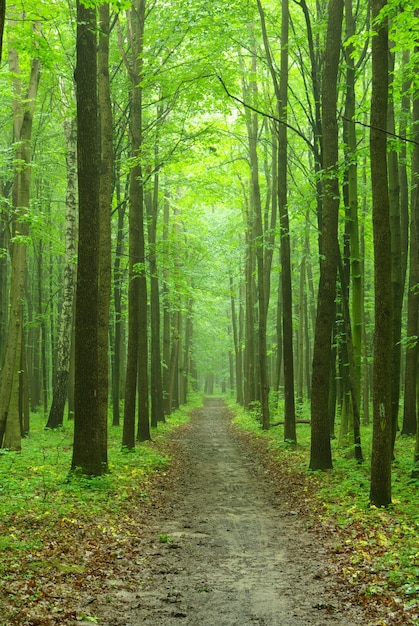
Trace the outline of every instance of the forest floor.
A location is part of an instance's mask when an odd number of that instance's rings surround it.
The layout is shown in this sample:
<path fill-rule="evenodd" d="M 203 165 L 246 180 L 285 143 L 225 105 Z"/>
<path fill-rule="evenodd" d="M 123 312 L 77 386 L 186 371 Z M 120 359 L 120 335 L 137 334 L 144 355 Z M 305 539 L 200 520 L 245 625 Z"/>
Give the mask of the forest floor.
<path fill-rule="evenodd" d="M 127 578 L 109 581 L 109 592 L 92 599 L 90 608 L 104 626 L 170 625 L 174 624 L 236 626 L 254 625 L 303 626 L 366 624 L 361 609 L 352 603 L 351 590 L 336 583 L 328 558 L 328 539 L 307 527 L 307 518 L 301 510 L 295 509 L 289 492 L 275 492 L 247 443 L 230 427 L 228 411 L 222 401 L 210 398 L 186 427 L 177 430 L 171 440 L 172 463 L 168 475 L 156 485 L 155 506 L 146 510 L 140 535 L 132 538 L 131 553 L 127 554 Z"/>
<path fill-rule="evenodd" d="M 114 522 L 99 515 L 87 520 L 73 516 L 56 521 L 53 528 L 43 527 L 41 518 L 37 523 L 50 540 L 20 563 L 20 578 L 17 571 L 2 583 L 0 590 L 0 626 L 85 626 L 94 622 L 104 626 L 176 625 L 195 626 L 248 626 L 256 624 L 268 626 L 347 626 L 353 623 L 366 626 L 382 626 L 412 623 L 376 603 L 367 604 L 343 573 L 349 562 L 349 552 L 336 550 L 338 539 L 332 526 L 326 526 L 319 520 L 303 478 L 286 473 L 264 443 L 231 425 L 231 414 L 221 399 L 206 399 L 203 409 L 196 409 L 189 423 L 173 430 L 164 446 L 171 459 L 167 466 L 153 474 L 142 494 L 141 485 Z"/>

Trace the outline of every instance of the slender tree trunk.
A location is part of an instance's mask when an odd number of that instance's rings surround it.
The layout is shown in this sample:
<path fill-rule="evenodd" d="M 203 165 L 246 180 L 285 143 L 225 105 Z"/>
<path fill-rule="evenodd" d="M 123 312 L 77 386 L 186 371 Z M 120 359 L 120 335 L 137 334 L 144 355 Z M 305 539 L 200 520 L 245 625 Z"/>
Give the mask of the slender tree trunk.
<path fill-rule="evenodd" d="M 400 192 L 398 154 L 394 146 L 390 146 L 387 159 L 388 163 L 389 196 L 391 243 L 391 276 L 392 298 L 392 346 L 391 379 L 392 433 L 392 442 L 393 450 L 398 427 L 399 401 L 400 395 L 401 361 L 401 341 L 402 313 L 404 289 L 404 277 L 402 273 L 401 224 Z M 387 117 L 387 130 L 395 134 L 395 121 L 394 100 L 392 92 L 389 98 Z M 389 71 L 394 75 L 395 54 L 389 52 Z"/>
<path fill-rule="evenodd" d="M 409 271 L 407 301 L 407 319 L 406 328 L 407 342 L 405 354 L 405 372 L 402 435 L 415 435 L 417 431 L 417 406 L 418 366 L 419 350 L 417 338 L 419 333 L 419 293 L 417 287 L 419 283 L 419 200 L 418 196 L 419 148 L 415 145 L 412 156 L 412 185 L 409 236 L 410 240 L 409 251 Z M 415 98 L 413 102 L 413 129 L 414 137 L 419 141 L 419 98 Z M 402 205 L 406 204 L 407 174 L 404 165 L 402 191 Z M 407 124 L 405 120 L 400 130 L 400 134 L 406 135 Z M 404 101 L 404 112 L 406 116 L 409 105 Z M 402 164 L 406 156 L 406 150 L 404 145 L 404 153 L 400 160 Z"/>
<path fill-rule="evenodd" d="M 257 148 L 258 128 L 258 120 L 257 115 L 247 109 L 246 112 L 251 178 L 250 210 L 254 217 L 254 236 L 250 241 L 250 245 L 255 247 L 257 274 L 258 329 L 258 375 L 257 379 L 261 410 L 262 428 L 266 430 L 270 427 L 269 404 L 268 400 L 269 392 L 267 365 L 267 346 L 266 342 L 268 297 L 267 296 L 267 284 L 268 278 L 265 266 L 264 236 L 260 187 L 259 178 L 259 161 Z M 252 101 L 256 102 L 257 96 L 257 83 L 252 79 L 244 91 L 248 91 Z M 252 52 L 252 74 L 256 76 L 256 55 Z"/>
<path fill-rule="evenodd" d="M 355 68 L 353 54 L 353 44 L 345 46 L 346 70 L 346 89 L 344 130 L 345 152 L 347 167 L 347 212 L 348 218 L 347 222 L 349 229 L 351 296 L 351 313 L 352 318 L 351 331 L 354 366 L 353 372 L 357 406 L 360 406 L 361 390 L 361 365 L 362 343 L 362 292 L 361 283 L 362 277 L 361 268 L 358 210 L 358 179 L 356 127 L 354 123 L 356 99 L 355 94 Z M 355 35 L 355 21 L 352 8 L 352 0 L 345 0 L 346 35 L 349 40 Z"/>
<path fill-rule="evenodd" d="M 160 326 L 160 296 L 156 249 L 157 241 L 157 234 L 159 177 L 157 169 L 154 175 L 154 184 L 153 193 L 149 192 L 146 196 L 146 206 L 148 218 L 148 251 L 150 278 L 150 319 L 151 341 L 151 363 L 150 367 L 151 373 L 150 388 L 151 394 L 151 426 L 156 427 L 159 421 L 164 421 L 163 394 L 162 372 L 161 363 L 162 359 L 161 355 Z M 158 148 L 156 139 L 155 154 L 155 166 L 157 167 L 158 157 Z M 162 112 L 158 111 L 158 119 Z"/>
<path fill-rule="evenodd" d="M 171 411 L 170 382 L 170 356 L 171 352 L 170 329 L 170 314 L 169 291 L 169 273 L 167 267 L 163 270 L 163 283 L 162 287 L 163 305 L 163 364 L 164 364 L 162 380 L 163 384 L 163 395 L 164 411 L 165 415 L 170 415 Z M 168 256 L 169 211 L 170 207 L 167 195 L 164 200 L 163 219 L 163 230 L 162 237 L 163 243 L 166 247 L 166 255 Z"/>
<path fill-rule="evenodd" d="M 114 319 L 114 348 L 113 365 L 112 388 L 112 395 L 113 417 L 112 422 L 113 426 L 119 426 L 120 422 L 121 379 L 122 363 L 122 283 L 121 259 L 123 252 L 123 246 L 125 211 L 125 203 L 118 201 L 117 233 L 116 237 L 115 256 L 113 270 Z M 118 177 L 117 179 L 117 190 L 118 188 Z"/>
<path fill-rule="evenodd" d="M 232 276 L 230 276 L 230 290 L 231 312 L 232 326 L 233 340 L 235 359 L 236 385 L 236 400 L 237 404 L 242 405 L 243 403 L 243 392 L 242 369 L 242 355 L 240 338 L 240 317 L 238 318 L 236 311 L 236 302 L 234 285 Z M 239 311 L 239 317 L 240 315 L 240 309 Z"/>
<path fill-rule="evenodd" d="M 280 251 L 282 272 L 281 271 L 283 300 L 283 328 L 284 392 L 285 407 L 284 418 L 284 439 L 290 441 L 297 442 L 295 415 L 294 368 L 293 329 L 291 263 L 291 249 L 288 205 L 287 172 L 288 163 L 287 136 L 288 74 L 288 41 L 289 15 L 288 0 L 283 0 L 281 4 L 282 11 L 281 34 L 281 68 L 278 105 L 280 118 L 284 123 L 279 124 L 278 135 L 279 150 L 278 155 L 278 202 L 280 219 L 281 237 Z"/>
<path fill-rule="evenodd" d="M 313 357 L 311 404 L 311 444 L 310 469 L 315 470 L 332 468 L 328 413 L 325 409 L 328 405 L 330 367 L 331 357 L 331 336 L 334 322 L 337 268 L 339 255 L 337 234 L 338 229 L 339 192 L 338 171 L 337 82 L 340 52 L 343 11 L 343 0 L 329 0 L 328 21 L 323 78 L 322 119 L 323 137 L 323 160 L 324 172 L 322 222 L 322 258 L 320 266 L 320 277 Z"/>
<path fill-rule="evenodd" d="M 372 0 L 372 14 L 374 33 L 372 40 L 372 79 L 370 149 L 373 214 L 374 254 L 375 320 L 373 385 L 373 441 L 372 448 L 370 498 L 372 504 L 376 506 L 388 506 L 391 502 L 392 421 L 391 410 L 391 362 L 392 340 L 391 247 L 390 216 L 387 169 L 387 144 L 385 132 L 387 121 L 388 85 L 388 29 L 385 21 L 376 24 L 377 17 L 387 0 Z"/>
<path fill-rule="evenodd" d="M 128 346 L 124 415 L 123 446 L 130 448 L 135 447 L 135 418 L 136 396 L 138 390 L 138 417 L 137 440 L 150 439 L 148 417 L 147 328 L 147 295 L 145 267 L 144 220 L 144 196 L 142 166 L 140 160 L 142 141 L 142 92 L 141 81 L 143 60 L 142 59 L 145 12 L 145 0 L 136 0 L 131 9 L 132 53 L 132 65 L 130 69 L 131 87 L 131 113 L 130 126 L 132 155 L 134 162 L 130 172 L 129 213 L 129 279 L 128 302 Z"/>
<path fill-rule="evenodd" d="M 63 418 L 68 388 L 71 344 L 76 271 L 76 232 L 77 210 L 77 178 L 76 139 L 77 133 L 76 122 L 75 118 L 67 118 L 64 123 L 67 150 L 66 157 L 67 188 L 66 195 L 65 259 L 63 297 L 60 318 L 59 334 L 57 345 L 57 359 L 56 374 L 52 402 L 46 428 L 57 428 L 63 424 Z"/>
<path fill-rule="evenodd" d="M 415 218 L 415 222 L 418 228 L 416 232 L 416 246 L 418 246 L 419 236 L 419 227 L 418 223 L 419 209 L 419 94 L 416 92 L 413 102 L 413 121 L 414 137 L 416 140 L 412 157 L 412 188 L 411 211 Z M 416 433 L 416 441 L 413 464 L 412 477 L 417 479 L 419 476 L 419 426 L 417 426 Z M 417 46 L 414 51 L 419 54 L 419 46 Z M 416 68 L 416 77 L 419 73 L 418 66 Z M 419 16 L 419 11 L 416 11 L 416 15 Z M 419 415 L 416 416 L 419 423 Z M 416 385 L 418 384 L 416 380 Z"/>
<path fill-rule="evenodd" d="M 254 237 L 253 216 L 251 212 L 251 208 L 247 205 L 246 243 L 245 290 L 245 342 L 244 365 L 244 407 L 247 409 L 251 408 L 253 402 L 257 399 L 256 386 L 256 374 L 255 361 L 256 357 L 255 336 L 255 294 L 254 283 L 255 257 L 253 241 Z"/>

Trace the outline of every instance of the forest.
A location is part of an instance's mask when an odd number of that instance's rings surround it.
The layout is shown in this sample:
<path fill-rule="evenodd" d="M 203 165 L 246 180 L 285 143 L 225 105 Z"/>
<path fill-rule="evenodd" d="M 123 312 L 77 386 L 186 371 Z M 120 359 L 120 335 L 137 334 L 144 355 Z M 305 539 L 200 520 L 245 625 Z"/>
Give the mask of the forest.
<path fill-rule="evenodd" d="M 5 477 L 15 464 L 47 465 L 30 459 L 32 441 L 38 441 L 45 459 L 64 436 L 67 480 L 96 481 L 111 474 L 115 455 L 145 451 L 205 396 L 222 396 L 238 416 L 241 428 L 294 458 L 310 477 L 353 474 L 365 506 L 391 511 L 402 498 L 416 503 L 419 468 L 418 390 L 419 247 L 419 8 L 409 0 L 280 0 L 213 0 L 118 0 L 114 2 L 23 0 L 13 3 L 0 2 L 0 198 L 0 496 L 19 491 L 18 483 Z M 418 545 L 409 559 L 413 579 L 418 573 Z M 417 597 L 418 585 L 409 580 L 409 595 Z M 407 511 L 412 530 L 419 522 Z M 150 473 L 163 460 L 150 460 Z"/>

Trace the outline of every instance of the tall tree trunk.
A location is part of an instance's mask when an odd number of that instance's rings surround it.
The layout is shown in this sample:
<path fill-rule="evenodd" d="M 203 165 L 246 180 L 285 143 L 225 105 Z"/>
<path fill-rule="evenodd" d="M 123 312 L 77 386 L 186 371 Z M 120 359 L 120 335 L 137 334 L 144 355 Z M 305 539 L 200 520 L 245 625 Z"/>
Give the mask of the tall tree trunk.
<path fill-rule="evenodd" d="M 405 357 L 405 377 L 404 400 L 402 434 L 407 435 L 415 435 L 417 431 L 417 388 L 419 348 L 417 339 L 419 328 L 419 293 L 417 287 L 419 283 L 419 203 L 415 195 L 415 188 L 413 185 L 410 219 L 409 273 L 409 283 L 407 299 L 407 343 Z M 412 161 L 412 179 L 418 176 L 417 171 L 413 170 L 414 164 Z"/>
<path fill-rule="evenodd" d="M 373 218 L 374 248 L 375 325 L 374 344 L 373 396 L 373 441 L 372 448 L 370 498 L 372 504 L 376 506 L 388 506 L 391 502 L 392 419 L 391 412 L 391 363 L 392 339 L 391 248 L 390 213 L 388 192 L 386 127 L 387 121 L 388 91 L 388 28 L 385 21 L 376 22 L 381 9 L 386 5 L 386 0 L 372 0 L 372 14 L 374 34 L 372 41 L 372 78 L 370 148 Z"/>
<path fill-rule="evenodd" d="M 314 103 L 314 113 L 311 122 L 314 139 L 313 148 L 314 166 L 316 177 L 316 208 L 318 225 L 319 241 L 319 252 L 321 255 L 322 221 L 322 198 L 323 194 L 322 185 L 321 173 L 323 166 L 322 143 L 322 134 L 321 93 L 321 63 L 322 55 L 316 43 L 311 22 L 310 11 L 308 6 L 306 0 L 300 0 L 299 4 L 302 8 L 306 25 L 309 55 L 310 61 L 310 68 L 312 95 Z M 317 11 L 321 3 L 317 3 Z"/>
<path fill-rule="evenodd" d="M 416 141 L 412 157 L 412 190 L 411 209 L 412 217 L 414 214 L 415 224 L 417 228 L 415 244 L 417 250 L 419 247 L 418 243 L 419 239 L 419 155 L 419 95 L 416 91 L 413 101 L 413 127 L 414 137 Z M 416 430 L 416 441 L 413 464 L 412 477 L 419 478 L 419 424 Z M 419 54 L 419 46 L 417 46 L 414 51 Z M 416 77 L 419 73 L 419 69 L 416 66 Z M 418 256 L 416 256 L 416 260 L 419 269 L 419 263 Z M 419 11 L 417 10 L 415 15 L 419 16 Z M 416 389 L 418 384 L 416 379 Z M 417 418 L 419 423 L 419 414 Z M 412 242 L 411 247 L 412 250 Z"/>
<path fill-rule="evenodd" d="M 118 193 L 118 174 L 116 175 L 117 199 L 118 204 L 117 213 L 117 228 L 115 254 L 113 269 L 113 287 L 114 309 L 114 345 L 113 358 L 112 381 L 112 409 L 113 413 L 112 426 L 119 426 L 120 422 L 121 379 L 122 362 L 122 280 L 123 270 L 121 270 L 121 259 L 123 252 L 123 246 L 125 211 L 125 202 L 120 202 L 120 193 Z"/>
<path fill-rule="evenodd" d="M 401 341 L 402 313 L 404 289 L 404 279 L 402 265 L 401 215 L 400 200 L 399 166 L 397 150 L 394 145 L 389 148 L 388 155 L 389 203 L 390 217 L 391 245 L 391 276 L 392 298 L 392 351 L 391 374 L 392 445 L 393 449 L 398 427 L 399 401 L 400 397 L 401 359 Z M 391 133 L 395 133 L 395 122 L 394 99 L 392 92 L 389 97 L 387 116 L 387 130 Z M 394 75 L 395 54 L 389 52 L 389 71 Z"/>
<path fill-rule="evenodd" d="M 163 271 L 162 297 L 163 303 L 163 362 L 164 366 L 162 379 L 163 385 L 163 395 L 164 411 L 165 415 L 170 415 L 171 411 L 170 383 L 171 339 L 169 291 L 169 275 L 167 267 Z M 166 256 L 169 253 L 168 246 L 169 219 L 170 213 L 169 214 L 170 205 L 168 197 L 166 195 L 164 199 L 163 216 L 163 230 L 162 237 L 163 243 L 166 247 Z"/>
<path fill-rule="evenodd" d="M 232 276 L 230 275 L 229 282 L 230 280 L 230 295 L 231 309 L 232 329 L 235 360 L 236 384 L 236 400 L 237 404 L 242 405 L 243 403 L 243 392 L 242 369 L 242 355 L 240 337 L 240 309 L 239 311 L 239 317 L 236 312 L 236 303 L 235 290 Z"/>
<path fill-rule="evenodd" d="M 278 175 L 273 178 L 277 181 L 277 188 L 273 192 L 277 193 L 280 221 L 281 243 L 280 247 L 281 269 L 283 343 L 284 385 L 284 401 L 285 406 L 284 417 L 284 440 L 296 441 L 295 412 L 293 336 L 292 301 L 291 258 L 290 233 L 288 209 L 287 170 L 287 114 L 288 92 L 288 45 L 289 13 L 288 0 L 284 0 L 281 4 L 282 15 L 281 26 L 281 43 L 280 80 L 278 84 L 276 69 L 273 63 L 268 40 L 264 14 L 260 0 L 258 0 L 258 7 L 261 20 L 265 52 L 275 91 L 279 118 L 281 122 L 278 127 Z M 273 250 L 273 245 L 268 246 Z"/>
<path fill-rule="evenodd" d="M 158 159 L 158 144 L 156 138 L 155 153 L 155 168 L 153 191 L 146 194 L 146 203 L 148 231 L 148 253 L 150 277 L 150 320 L 151 342 L 151 359 L 150 370 L 151 378 L 150 382 L 151 410 L 151 426 L 156 427 L 159 421 L 164 421 L 163 394 L 162 371 L 161 363 L 162 359 L 161 355 L 160 326 L 160 294 L 157 261 L 157 226 L 159 206 L 158 200 L 159 188 Z M 161 111 L 159 108 L 157 116 L 159 120 L 161 115 Z"/>
<path fill-rule="evenodd" d="M 347 168 L 347 222 L 349 230 L 350 264 L 351 298 L 351 314 L 352 318 L 351 331 L 354 365 L 353 372 L 357 406 L 360 406 L 361 390 L 361 364 L 362 342 L 362 276 L 360 267 L 361 263 L 358 213 L 357 146 L 356 127 L 354 123 L 356 98 L 355 97 L 355 67 L 353 55 L 354 49 L 350 42 L 345 48 L 346 68 L 346 87 L 344 131 L 345 153 Z M 345 0 L 346 35 L 349 40 L 355 35 L 355 20 L 353 15 L 352 0 Z"/>
<path fill-rule="evenodd" d="M 73 309 L 75 288 L 76 266 L 76 232 L 77 210 L 77 176 L 76 139 L 77 133 L 76 122 L 75 118 L 67 118 L 64 123 L 64 129 L 66 141 L 66 173 L 67 177 L 65 243 L 65 259 L 63 297 L 60 318 L 59 334 L 57 345 L 57 359 L 56 372 L 52 402 L 46 428 L 54 429 L 62 425 L 68 387 L 70 366 L 70 357 L 73 317 Z"/>
<path fill-rule="evenodd" d="M 14 219 L 13 224 L 12 241 L 10 245 L 11 265 L 9 318 L 4 361 L 0 383 L 0 444 L 15 449 L 21 449 L 18 403 L 13 392 L 19 389 L 18 382 L 21 363 L 22 328 L 23 320 L 23 301 L 25 289 L 27 238 L 29 231 L 25 216 L 29 204 L 31 168 L 31 141 L 33 117 L 40 73 L 39 59 L 32 59 L 27 93 L 22 95 L 22 88 L 17 51 L 12 46 L 9 51 L 9 67 L 12 73 L 14 97 L 13 104 L 13 130 L 16 154 L 16 163 L 19 164 L 14 173 L 13 192 Z M 8 434 L 7 441 L 3 441 L 7 424 Z"/>
<path fill-rule="evenodd" d="M 258 329 L 258 367 L 259 375 L 257 379 L 258 383 L 261 411 L 262 429 L 269 429 L 270 423 L 268 395 L 269 397 L 269 390 L 267 366 L 267 342 L 266 338 L 267 326 L 267 308 L 268 304 L 267 283 L 268 279 L 264 247 L 265 241 L 263 225 L 261 197 L 259 178 L 259 161 L 257 148 L 258 132 L 258 119 L 256 114 L 246 109 L 246 117 L 251 175 L 250 211 L 254 218 L 254 236 L 250 241 L 250 245 L 255 247 L 257 274 Z M 257 85 L 255 80 L 251 80 L 246 88 L 252 101 L 256 103 L 257 97 Z M 252 74 L 256 77 L 256 54 L 252 52 Z"/>
<path fill-rule="evenodd" d="M 247 202 L 246 219 L 246 244 L 245 277 L 245 341 L 244 364 L 244 407 L 247 409 L 251 408 L 253 402 L 257 399 L 256 384 L 256 366 L 255 362 L 256 358 L 255 333 L 255 295 L 254 278 L 255 266 L 254 233 L 253 216 L 251 208 Z"/>
<path fill-rule="evenodd" d="M 328 405 L 330 367 L 331 359 L 331 339 L 335 313 L 336 279 L 339 254 L 338 243 L 338 221 L 339 199 L 338 164 L 337 90 L 337 82 L 340 52 L 343 11 L 343 0 L 329 0 L 328 20 L 323 78 L 322 104 L 323 153 L 324 176 L 322 218 L 322 253 L 313 357 L 311 404 L 311 441 L 310 470 L 324 470 L 332 467 L 328 413 L 325 409 Z"/>
<path fill-rule="evenodd" d="M 99 239 L 99 149 L 98 126 L 96 12 L 96 8 L 87 8 L 78 0 L 77 5 L 77 36 L 76 53 L 77 57 L 75 75 L 77 95 L 77 140 L 79 219 L 79 237 L 76 300 L 75 331 L 75 370 L 74 403 L 75 414 L 73 455 L 71 465 L 72 470 L 77 470 L 88 476 L 99 476 L 107 469 L 103 462 L 103 425 L 99 415 L 98 394 L 99 379 L 98 370 L 98 307 Z"/>
<path fill-rule="evenodd" d="M 109 48 L 110 26 L 109 3 L 104 3 L 99 6 L 98 61 L 98 93 L 100 117 L 100 167 L 99 196 L 99 265 L 98 318 L 98 343 L 99 387 L 98 392 L 99 418 L 102 423 L 102 462 L 107 465 L 108 392 L 109 384 L 109 330 L 110 304 L 112 281 L 111 228 L 111 218 L 113 187 L 113 120 L 110 90 L 109 69 Z"/>
<path fill-rule="evenodd" d="M 280 220 L 281 243 L 280 248 L 282 273 L 281 271 L 283 300 L 283 343 L 284 381 L 284 398 L 285 402 L 284 423 L 284 439 L 290 441 L 297 442 L 295 415 L 294 366 L 292 295 L 292 279 L 290 229 L 289 225 L 288 202 L 287 175 L 288 158 L 287 117 L 288 93 L 288 41 L 289 15 L 288 0 L 283 0 L 281 4 L 282 11 L 281 34 L 281 67 L 278 105 L 280 121 L 284 122 L 279 125 L 278 134 L 279 151 L 278 156 L 278 201 Z"/>
<path fill-rule="evenodd" d="M 129 279 L 128 302 L 128 346 L 124 415 L 123 446 L 130 448 L 135 447 L 135 418 L 136 396 L 138 390 L 138 416 L 137 439 L 141 440 L 150 438 L 148 419 L 147 326 L 147 296 L 145 266 L 144 221 L 144 196 L 142 167 L 140 160 L 142 141 L 142 89 L 141 82 L 143 62 L 142 58 L 145 14 L 145 0 L 136 0 L 131 9 L 132 55 L 132 65 L 130 69 L 131 87 L 131 114 L 130 118 L 131 152 L 134 163 L 130 171 L 129 214 Z"/>

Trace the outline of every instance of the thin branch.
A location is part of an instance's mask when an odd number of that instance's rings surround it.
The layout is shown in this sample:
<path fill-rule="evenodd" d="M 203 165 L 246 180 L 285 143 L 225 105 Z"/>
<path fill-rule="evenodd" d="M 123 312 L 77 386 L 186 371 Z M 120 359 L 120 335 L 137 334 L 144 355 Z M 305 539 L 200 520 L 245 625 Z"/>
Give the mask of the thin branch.
<path fill-rule="evenodd" d="M 360 125 L 364 127 L 378 131 L 402 141 L 411 143 L 415 145 L 419 145 L 419 142 L 413 139 L 408 138 L 404 136 L 391 132 L 385 129 L 381 128 L 356 120 L 350 119 L 341 114 L 341 117 L 343 120 L 351 123 Z"/>
<path fill-rule="evenodd" d="M 246 108 L 254 112 L 279 124 L 283 124 L 284 125 L 299 136 L 309 147 L 313 151 L 314 146 L 306 136 L 300 131 L 291 125 L 282 120 L 275 116 L 256 108 L 230 93 L 226 85 L 221 77 L 217 73 L 217 77 L 224 89 L 227 95 L 232 99 L 239 103 Z"/>

